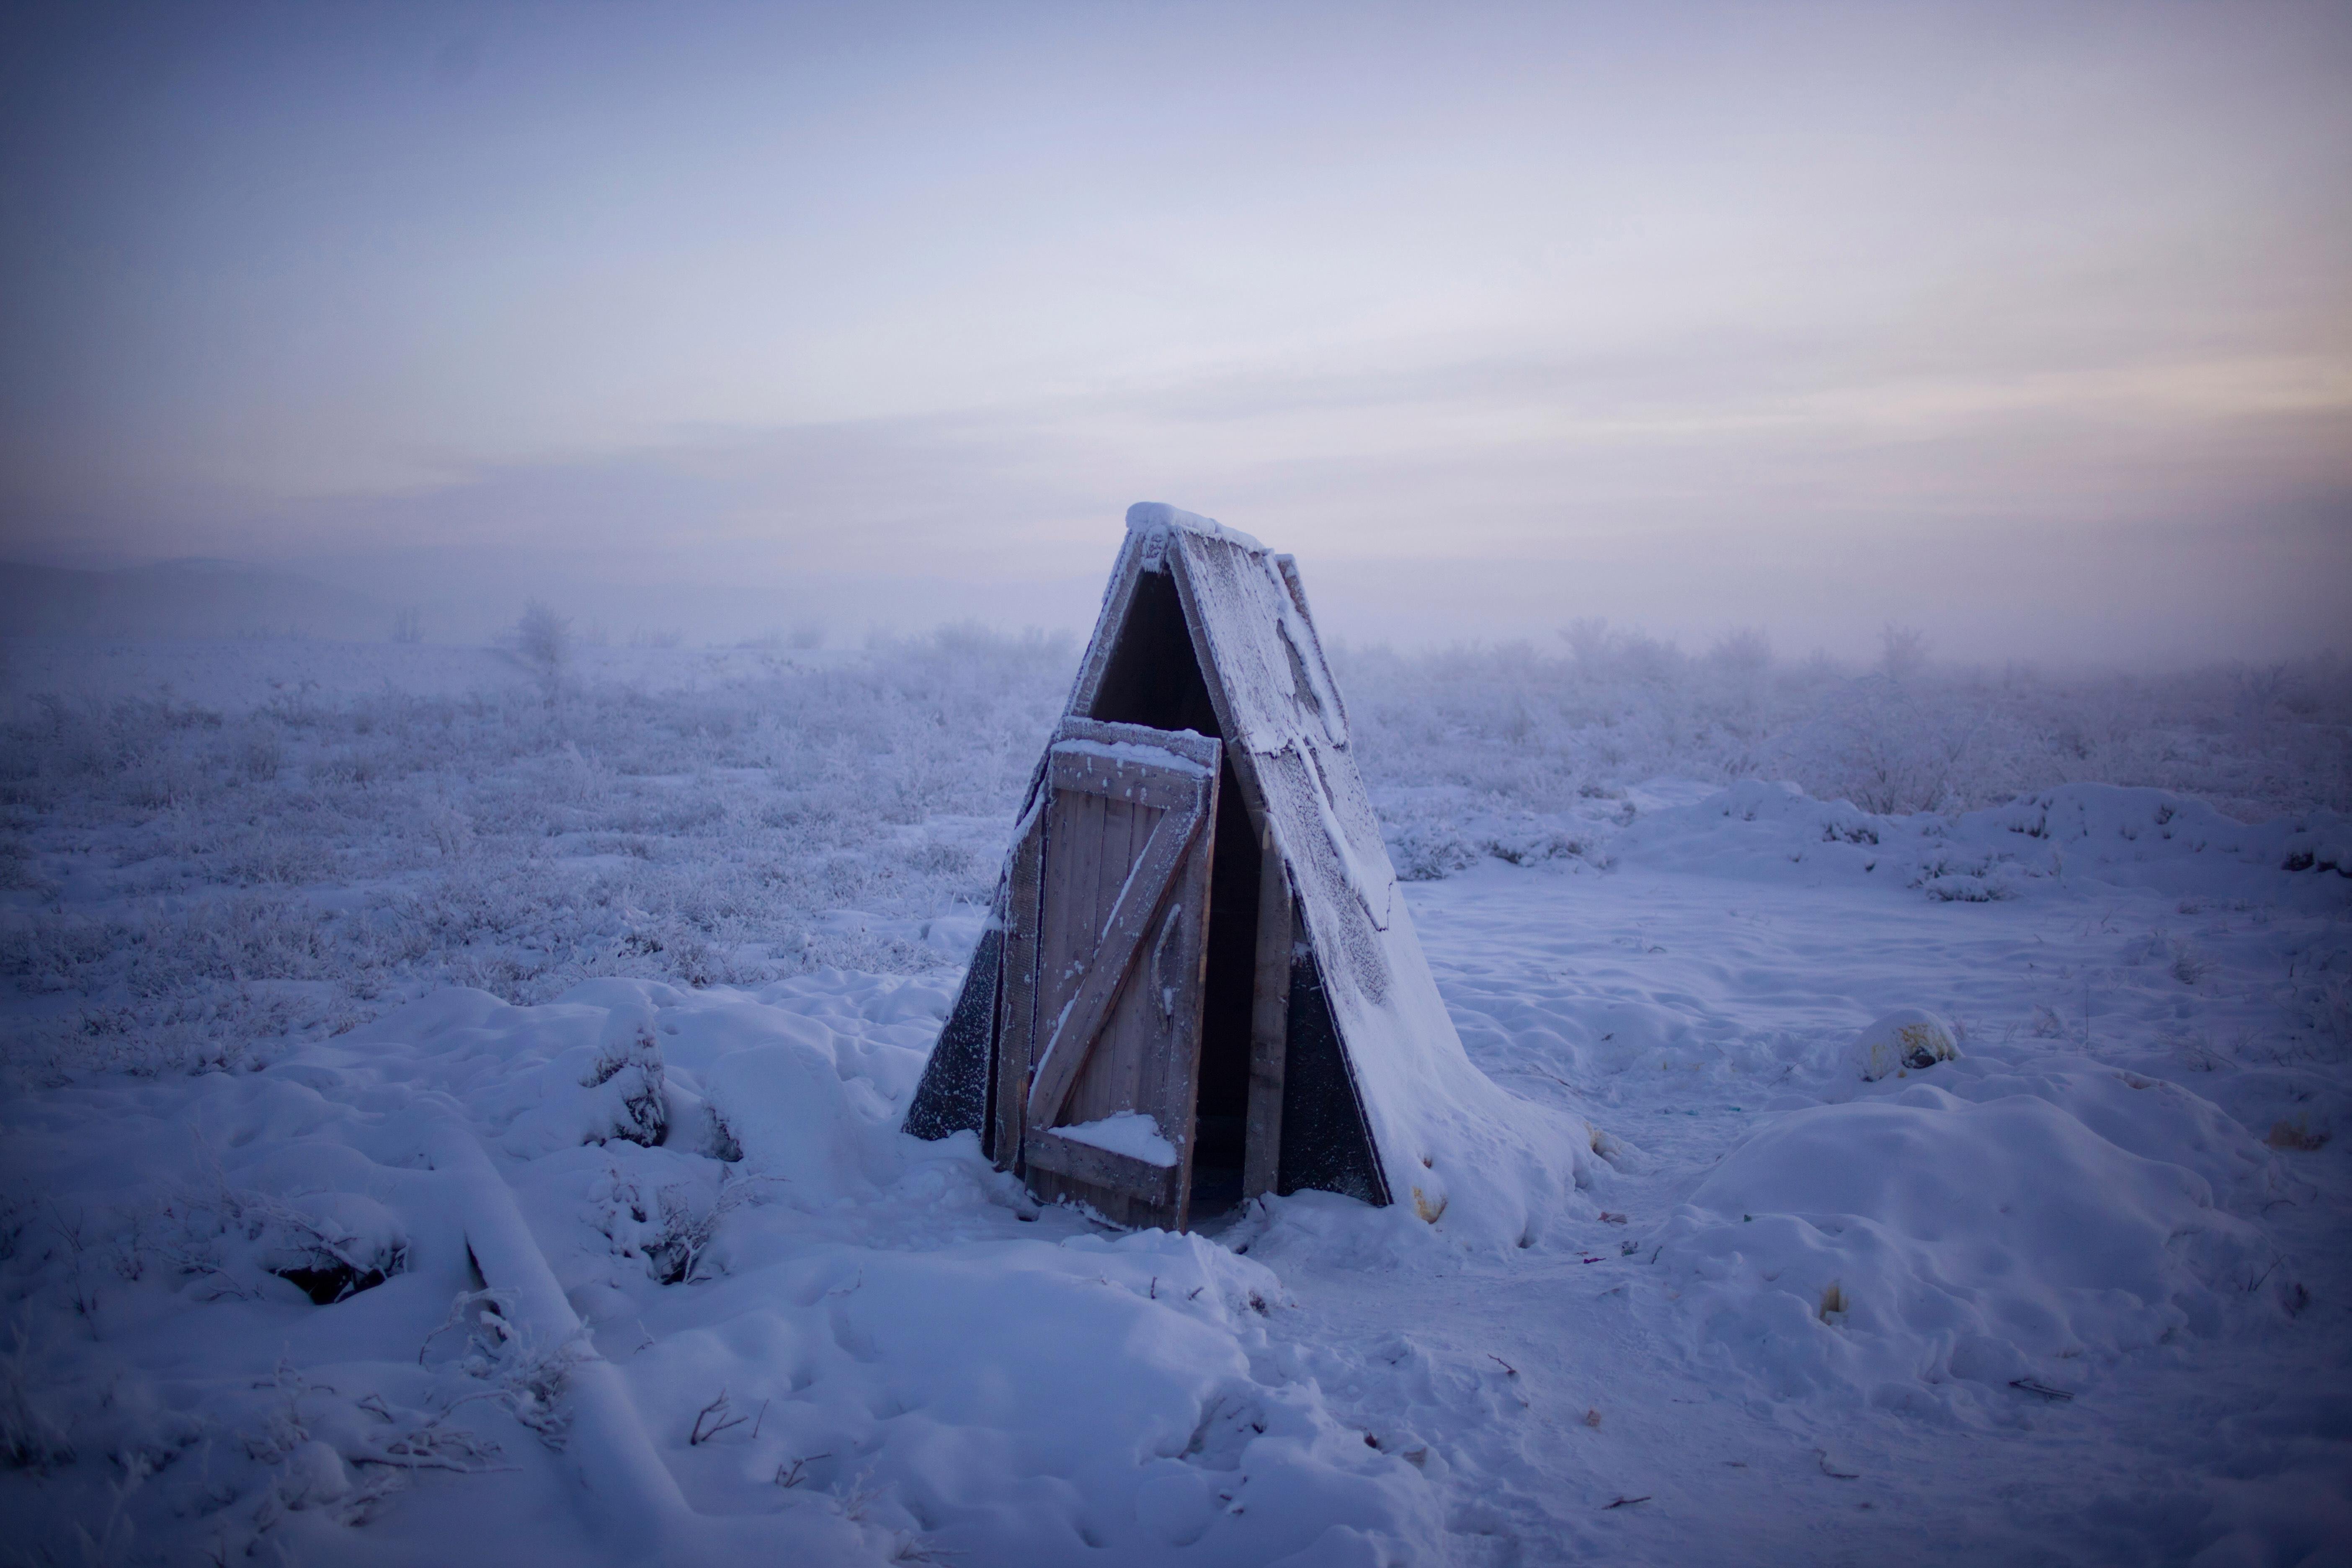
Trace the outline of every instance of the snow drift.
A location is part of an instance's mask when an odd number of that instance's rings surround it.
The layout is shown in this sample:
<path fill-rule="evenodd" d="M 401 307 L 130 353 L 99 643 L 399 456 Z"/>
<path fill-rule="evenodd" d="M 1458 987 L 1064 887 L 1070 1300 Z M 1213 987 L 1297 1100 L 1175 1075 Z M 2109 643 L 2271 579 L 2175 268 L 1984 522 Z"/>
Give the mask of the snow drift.
<path fill-rule="evenodd" d="M 2210 1335 L 2242 1317 L 2284 1321 L 2297 1284 L 2252 1224 L 2227 1211 L 2230 1201 L 2256 1205 L 2274 1178 L 2274 1160 L 2219 1109 L 2176 1086 L 2126 1074 L 2035 1066 L 2022 1072 L 1976 1060 L 1943 1063 L 1905 1085 L 1889 1077 L 1865 1097 L 1784 1113 L 1768 1121 L 1703 1179 L 1656 1240 L 1656 1258 L 1685 1280 L 1686 1309 L 1706 1355 L 1742 1373 L 1775 1398 L 1838 1392 L 1885 1405 L 1976 1419 L 2013 1408 L 2012 1388 L 2031 1381 L 2063 1393 L 2125 1354 L 2188 1332 Z"/>

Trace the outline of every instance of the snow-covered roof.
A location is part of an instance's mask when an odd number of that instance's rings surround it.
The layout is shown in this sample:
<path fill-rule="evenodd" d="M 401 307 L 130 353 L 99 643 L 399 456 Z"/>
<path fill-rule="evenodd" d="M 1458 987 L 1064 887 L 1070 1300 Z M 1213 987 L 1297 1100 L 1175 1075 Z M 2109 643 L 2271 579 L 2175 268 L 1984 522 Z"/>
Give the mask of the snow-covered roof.
<path fill-rule="evenodd" d="M 1128 509 L 1125 523 L 1129 533 L 1156 538 L 1175 531 L 1222 539 L 1246 550 L 1262 552 L 1267 548 L 1249 535 L 1225 527 L 1216 521 L 1160 502 L 1136 502 Z"/>
<path fill-rule="evenodd" d="M 1198 650 L 1237 768 L 1251 771 L 1299 902 L 1328 1005 L 1390 1199 L 1453 1231 L 1507 1245 L 1567 1196 L 1591 1151 L 1589 1126 L 1504 1091 L 1471 1063 L 1437 990 L 1396 881 L 1371 802 L 1351 752 L 1346 714 L 1316 632 L 1295 563 L 1228 530 L 1171 527 L 1162 545 L 1202 647 Z M 1120 571 L 1142 569 L 1130 546 Z"/>

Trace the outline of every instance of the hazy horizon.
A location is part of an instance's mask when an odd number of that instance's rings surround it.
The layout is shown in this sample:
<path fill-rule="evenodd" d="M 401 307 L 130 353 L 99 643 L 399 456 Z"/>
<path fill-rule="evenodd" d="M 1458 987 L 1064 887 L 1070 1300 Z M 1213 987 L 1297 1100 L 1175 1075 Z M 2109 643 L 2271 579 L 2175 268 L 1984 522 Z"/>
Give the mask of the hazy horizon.
<path fill-rule="evenodd" d="M 2170 664 L 2340 647 L 2352 542 L 2352 16 L 2330 6 L 1853 7 L 1158 8 L 457 8 L 84 7 L 17 15 L 5 74 L 0 310 L 0 557 L 81 567 L 224 556 L 482 621 L 536 596 L 614 627 L 824 621 L 836 637 L 953 620 L 1083 628 L 1131 500 L 1171 500 L 1296 552 L 1331 636 L 1404 644 L 1537 637 L 1592 614 L 1696 647 L 1732 626 L 1762 626 L 1783 653 L 1864 657 L 1891 620 L 1956 660 Z"/>

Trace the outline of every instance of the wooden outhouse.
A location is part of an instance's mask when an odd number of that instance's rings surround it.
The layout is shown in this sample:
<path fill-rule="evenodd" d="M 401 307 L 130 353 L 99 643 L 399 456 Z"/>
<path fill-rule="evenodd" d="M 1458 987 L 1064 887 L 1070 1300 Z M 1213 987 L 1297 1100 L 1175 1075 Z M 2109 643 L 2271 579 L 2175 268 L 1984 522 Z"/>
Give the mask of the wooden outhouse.
<path fill-rule="evenodd" d="M 1034 774 L 987 927 L 907 1117 L 906 1131 L 929 1139 L 972 1129 L 999 1167 L 1019 1172 L 1039 1197 L 1082 1200 L 1116 1223 L 1180 1228 L 1259 1194 L 1327 1188 L 1376 1205 L 1407 1201 L 1433 1223 L 1445 1211 L 1453 1167 L 1480 1163 L 1481 1124 L 1527 1127 L 1463 1053 L 1403 909 L 1373 811 L 1350 752 L 1348 716 L 1325 659 L 1294 562 L 1234 531 L 1166 506 L 1141 504 L 1129 510 L 1127 534 L 1066 710 Z"/>

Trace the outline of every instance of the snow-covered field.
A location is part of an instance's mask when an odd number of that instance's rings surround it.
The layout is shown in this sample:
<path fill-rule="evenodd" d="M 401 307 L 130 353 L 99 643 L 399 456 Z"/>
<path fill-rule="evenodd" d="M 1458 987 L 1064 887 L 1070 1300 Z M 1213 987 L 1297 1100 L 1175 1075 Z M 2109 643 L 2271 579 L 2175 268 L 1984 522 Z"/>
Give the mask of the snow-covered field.
<path fill-rule="evenodd" d="M 1364 761 L 1435 974 L 1475 1060 L 1501 1085 L 1595 1123 L 1593 1183 L 1502 1252 L 1325 1194 L 1276 1200 L 1199 1236 L 1118 1235 L 1028 1201 L 963 1139 L 928 1145 L 896 1131 L 992 884 L 1014 797 L 1059 705 L 1076 647 L 961 631 L 857 652 L 584 648 L 560 679 L 480 649 L 271 643 L 9 647 L 0 952 L 7 977 L 0 1205 L 0 1551 L 28 1562 L 1296 1563 L 2343 1562 L 2352 1528 L 2352 705 L 2338 665 L 2135 680 L 1940 674 L 1891 656 L 1876 674 L 1780 665 L 1738 638 L 1697 659 L 1587 625 L 1561 660 L 1521 649 L 1342 658 Z M 1853 1064 L 1864 1026 L 1906 1006 L 1933 1014 L 1958 1058 L 1865 1081 Z"/>

